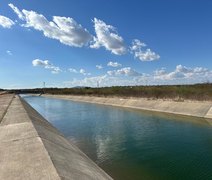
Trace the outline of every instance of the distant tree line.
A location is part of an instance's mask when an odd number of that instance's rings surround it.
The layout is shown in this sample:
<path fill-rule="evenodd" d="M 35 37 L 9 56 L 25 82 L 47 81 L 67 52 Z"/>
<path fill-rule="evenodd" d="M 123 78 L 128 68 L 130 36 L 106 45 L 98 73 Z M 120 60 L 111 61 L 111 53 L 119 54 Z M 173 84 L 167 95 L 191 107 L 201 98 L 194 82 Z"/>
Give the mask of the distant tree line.
<path fill-rule="evenodd" d="M 212 83 L 203 83 L 205 84 L 183 85 L 169 85 L 147 86 L 118 86 L 110 87 L 94 88 L 88 87 L 66 88 L 47 88 L 29 89 L 25 89 L 9 90 L 9 92 L 14 93 L 35 93 L 40 94 L 44 93 L 62 95 L 79 95 L 98 96 L 102 96 L 106 97 L 109 96 L 132 97 L 138 97 L 156 99 L 173 99 L 177 100 L 182 101 L 185 99 L 196 100 L 212 100 Z"/>

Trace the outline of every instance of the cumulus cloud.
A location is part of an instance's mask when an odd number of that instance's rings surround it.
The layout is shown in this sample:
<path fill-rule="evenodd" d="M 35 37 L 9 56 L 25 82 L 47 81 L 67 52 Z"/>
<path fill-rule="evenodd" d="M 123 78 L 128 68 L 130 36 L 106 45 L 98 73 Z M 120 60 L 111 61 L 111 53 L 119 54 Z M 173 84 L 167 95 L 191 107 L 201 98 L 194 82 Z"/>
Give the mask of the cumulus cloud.
<path fill-rule="evenodd" d="M 43 67 L 50 65 L 50 62 L 47 60 L 43 60 L 45 61 L 38 59 L 36 59 L 32 61 L 33 66 L 45 66 Z"/>
<path fill-rule="evenodd" d="M 134 51 L 138 51 L 139 50 L 143 47 L 146 47 L 147 45 L 139 40 L 138 39 L 134 39 L 132 42 L 132 47 L 131 45 L 130 50 Z"/>
<path fill-rule="evenodd" d="M 135 52 L 134 56 L 142 61 L 153 61 L 158 59 L 161 57 L 159 55 L 149 49 L 144 50 L 146 51 L 139 51 Z"/>
<path fill-rule="evenodd" d="M 55 66 L 52 64 L 47 60 L 44 60 L 36 59 L 32 61 L 32 65 L 35 66 L 40 66 L 45 68 L 46 69 L 52 70 L 50 71 L 54 74 L 57 74 L 63 71 L 59 68 L 60 67 Z"/>
<path fill-rule="evenodd" d="M 134 57 L 140 59 L 142 61 L 152 61 L 156 60 L 160 58 L 161 57 L 150 49 L 148 48 L 149 49 L 144 49 L 147 45 L 139 40 L 138 39 L 134 39 L 132 42 L 132 45 L 130 46 L 130 50 L 133 55 L 134 53 Z"/>
<path fill-rule="evenodd" d="M 145 82 L 146 75 L 137 72 L 131 68 L 130 67 L 126 67 L 118 70 L 112 71 L 108 71 L 107 74 L 101 75 L 99 76 L 87 77 L 83 79 L 78 79 L 74 78 L 72 81 L 68 81 L 64 82 L 65 86 L 72 86 L 70 87 L 79 86 L 86 86 L 95 87 L 99 86 L 103 87 L 108 86 L 120 86 L 137 85 L 142 82 Z"/>
<path fill-rule="evenodd" d="M 88 77 L 81 79 L 74 79 L 71 81 L 65 82 L 63 83 L 67 86 L 86 86 L 95 87 L 99 85 L 100 87 L 109 86 L 117 86 L 150 85 L 158 85 L 165 84 L 163 85 L 172 84 L 185 84 L 198 83 L 210 81 L 212 80 L 212 71 L 202 67 L 189 68 L 181 65 L 177 65 L 174 71 L 169 72 L 165 69 L 167 68 L 162 68 L 153 72 L 149 74 L 141 73 L 139 73 L 134 70 L 131 69 L 133 68 L 128 67 L 113 71 L 110 71 L 106 74 L 100 76 Z"/>
<path fill-rule="evenodd" d="M 142 76 L 142 74 L 134 70 L 130 67 L 124 67 L 126 68 L 117 69 L 119 70 L 108 71 L 107 74 L 111 76 L 118 75 L 133 76 Z"/>
<path fill-rule="evenodd" d="M 72 68 L 69 68 L 68 71 L 72 73 L 78 73 L 76 69 Z"/>
<path fill-rule="evenodd" d="M 84 76 L 88 75 L 89 77 L 91 74 L 92 73 L 87 73 L 84 69 L 80 69 L 79 72 L 79 73 L 84 75 Z"/>
<path fill-rule="evenodd" d="M 66 86 L 76 87 L 74 86 L 84 86 L 95 87 L 99 86 L 96 84 L 100 84 L 103 85 L 103 83 L 106 79 L 107 75 L 103 75 L 103 76 L 86 77 L 83 79 L 78 79 L 74 78 L 72 81 L 66 81 L 62 83 Z"/>
<path fill-rule="evenodd" d="M 118 86 L 131 86 L 144 84 L 146 81 L 146 77 L 144 76 L 134 77 L 130 77 L 130 78 L 126 76 L 111 76 L 106 74 L 106 75 L 90 77 L 87 77 L 83 79 L 74 79 L 71 81 L 69 81 L 63 82 L 65 86 L 72 86 L 70 87 L 81 86 L 97 87 Z"/>
<path fill-rule="evenodd" d="M 191 68 L 185 66 L 179 65 L 177 65 L 174 71 L 169 72 L 165 69 L 167 68 L 162 68 L 153 72 L 149 74 L 141 73 L 136 72 L 136 71 L 129 67 L 124 68 L 117 70 L 106 73 L 108 74 L 99 75 L 101 76 L 86 77 L 82 79 L 78 79 L 74 78 L 73 80 L 64 82 L 63 83 L 66 87 L 69 86 L 73 87 L 76 86 L 87 86 L 94 87 L 101 86 L 99 87 L 112 86 L 124 86 L 147 85 L 160 85 L 165 84 L 163 85 L 172 84 L 183 84 L 200 83 L 205 82 L 212 81 L 212 71 L 206 68 L 201 67 L 197 67 Z M 48 62 L 43 62 L 44 65 L 48 64 Z M 76 72 L 79 73 L 79 71 Z"/>
<path fill-rule="evenodd" d="M 103 69 L 103 66 L 101 65 L 96 65 L 96 68 L 100 70 L 101 69 Z"/>
<path fill-rule="evenodd" d="M 91 73 L 87 73 L 86 70 L 81 68 L 82 69 L 77 70 L 73 68 L 69 68 L 68 71 L 72 73 L 77 73 L 81 74 L 85 76 L 87 75 L 91 75 Z"/>
<path fill-rule="evenodd" d="M 115 86 L 118 85 L 127 85 L 128 83 L 128 81 L 123 79 L 117 78 L 119 77 L 114 77 L 106 75 L 103 75 L 101 76 L 87 77 L 83 79 L 74 79 L 71 81 L 69 81 L 63 82 L 65 86 L 75 87 L 76 86 L 80 86 L 97 87 Z"/>
<path fill-rule="evenodd" d="M 33 28 L 36 30 L 41 31 L 44 35 L 46 37 L 57 40 L 66 45 L 76 47 L 81 47 L 90 45 L 90 48 L 100 49 L 98 48 L 103 47 L 107 50 L 116 55 L 123 55 L 129 52 L 124 42 L 124 39 L 120 36 L 116 30 L 116 28 L 111 25 L 106 24 L 105 22 L 99 19 L 95 18 L 93 19 L 94 27 L 96 35 L 94 36 L 91 35 L 86 28 L 82 27 L 82 25 L 78 23 L 72 18 L 69 17 L 53 16 L 53 19 L 50 21 L 43 15 L 36 12 L 23 9 L 24 10 L 20 10 L 10 2 L 9 7 L 18 15 L 19 19 L 26 23 L 21 26 L 29 28 Z M 139 40 L 134 38 L 130 47 L 130 51 L 134 56 L 142 61 L 152 61 L 160 58 L 160 56 L 150 49 L 144 49 L 147 45 Z M 4 19 L 7 17 L 0 16 L 0 25 L 9 29 L 14 23 L 11 19 Z M 5 23 L 1 23 L 2 20 Z"/>
<path fill-rule="evenodd" d="M 120 36 L 118 34 L 113 26 L 109 25 L 108 25 L 103 21 L 96 18 L 95 17 L 93 21 L 96 34 L 96 37 L 94 37 L 93 42 L 90 46 L 92 48 L 99 49 L 97 48 L 104 47 L 110 51 L 114 54 L 118 55 L 122 55 L 126 53 L 127 51 L 126 47 L 125 46 L 123 38 Z"/>
<path fill-rule="evenodd" d="M 80 74 L 87 75 L 86 71 L 84 69 L 80 69 L 79 72 Z"/>
<path fill-rule="evenodd" d="M 7 5 L 18 15 L 19 19 L 24 20 L 25 18 L 23 13 L 16 7 L 12 4 L 11 3 Z"/>
<path fill-rule="evenodd" d="M 161 70 L 156 70 L 154 73 L 154 77 L 155 79 L 166 80 L 186 79 L 200 79 L 211 78 L 212 76 L 212 71 L 206 68 L 201 67 L 189 68 L 185 66 L 179 65 L 177 65 L 174 71 L 171 72 L 167 72 L 165 68 L 159 69 Z"/>
<path fill-rule="evenodd" d="M 123 65 L 117 62 L 113 62 L 111 61 L 109 62 L 108 62 L 107 66 L 116 67 L 121 67 Z"/>
<path fill-rule="evenodd" d="M 9 6 L 13 9 L 20 19 L 25 21 L 24 27 L 30 27 L 35 29 L 36 30 L 43 32 L 44 36 L 54 39 L 58 40 L 62 43 L 66 45 L 77 47 L 81 47 L 87 44 L 92 38 L 92 37 L 88 31 L 79 24 L 72 18 L 68 17 L 53 16 L 53 20 L 52 21 L 48 21 L 45 16 L 41 15 L 43 14 L 38 14 L 37 12 L 25 10 L 25 9 L 21 11 L 16 7 L 14 5 L 10 4 Z"/>
<path fill-rule="evenodd" d="M 2 26 L 4 28 L 8 28 L 9 29 L 10 28 L 15 24 L 10 18 L 0 15 L 0 26 Z"/>

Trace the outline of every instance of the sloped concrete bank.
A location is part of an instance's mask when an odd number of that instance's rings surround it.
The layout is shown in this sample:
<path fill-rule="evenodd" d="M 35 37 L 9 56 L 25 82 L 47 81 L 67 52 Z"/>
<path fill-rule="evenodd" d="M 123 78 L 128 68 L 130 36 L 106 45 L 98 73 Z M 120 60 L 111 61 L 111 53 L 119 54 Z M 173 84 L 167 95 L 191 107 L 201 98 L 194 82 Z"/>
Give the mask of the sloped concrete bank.
<path fill-rule="evenodd" d="M 84 102 L 101 104 L 108 105 L 124 107 L 136 109 L 146 110 L 151 111 L 168 113 L 182 115 L 198 117 L 207 118 L 209 122 L 210 123 L 211 123 L 212 117 L 212 102 L 206 101 L 189 101 L 179 102 L 171 100 L 150 100 L 142 98 L 129 98 L 109 97 L 105 97 L 83 96 L 61 95 L 44 95 L 44 96 L 53 98 L 57 98 Z"/>
<path fill-rule="evenodd" d="M 36 180 L 61 180 L 59 179 L 68 180 L 111 180 L 112 178 L 108 175 L 74 145 L 64 138 L 64 136 L 38 113 L 22 99 L 17 96 L 8 95 L 0 96 L 0 109 L 5 108 L 1 112 L 2 118 L 0 124 L 0 179 L 5 180 L 21 180 L 25 179 Z"/>

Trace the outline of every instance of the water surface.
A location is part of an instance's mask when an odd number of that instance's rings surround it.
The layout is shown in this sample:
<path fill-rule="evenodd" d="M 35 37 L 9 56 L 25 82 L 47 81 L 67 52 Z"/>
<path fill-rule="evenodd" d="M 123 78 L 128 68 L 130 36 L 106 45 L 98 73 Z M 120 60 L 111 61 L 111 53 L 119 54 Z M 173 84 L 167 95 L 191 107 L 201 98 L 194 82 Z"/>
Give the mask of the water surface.
<path fill-rule="evenodd" d="M 212 127 L 203 119 L 195 120 L 191 118 L 189 120 L 182 118 L 177 118 L 173 116 L 166 116 L 158 114 L 147 113 L 139 111 L 109 106 L 77 102 L 42 97 L 24 96 L 25 100 L 31 105 L 68 138 L 109 174 L 115 179 L 120 180 L 193 180 L 197 179 L 206 180 L 212 179 Z"/>

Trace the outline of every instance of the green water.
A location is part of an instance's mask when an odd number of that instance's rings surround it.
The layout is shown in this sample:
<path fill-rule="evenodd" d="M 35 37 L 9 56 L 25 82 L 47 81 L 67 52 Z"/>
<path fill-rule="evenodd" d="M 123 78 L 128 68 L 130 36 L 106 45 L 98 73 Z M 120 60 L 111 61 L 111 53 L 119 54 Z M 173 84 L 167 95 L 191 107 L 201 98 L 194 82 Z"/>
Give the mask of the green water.
<path fill-rule="evenodd" d="M 208 180 L 212 179 L 212 127 L 202 119 L 185 119 L 172 116 L 167 116 L 136 111 L 128 109 L 84 103 L 40 97 L 35 97 L 25 96 L 25 100 L 30 104 L 65 135 L 69 139 L 74 143 L 94 161 L 115 179 L 120 180 Z"/>

